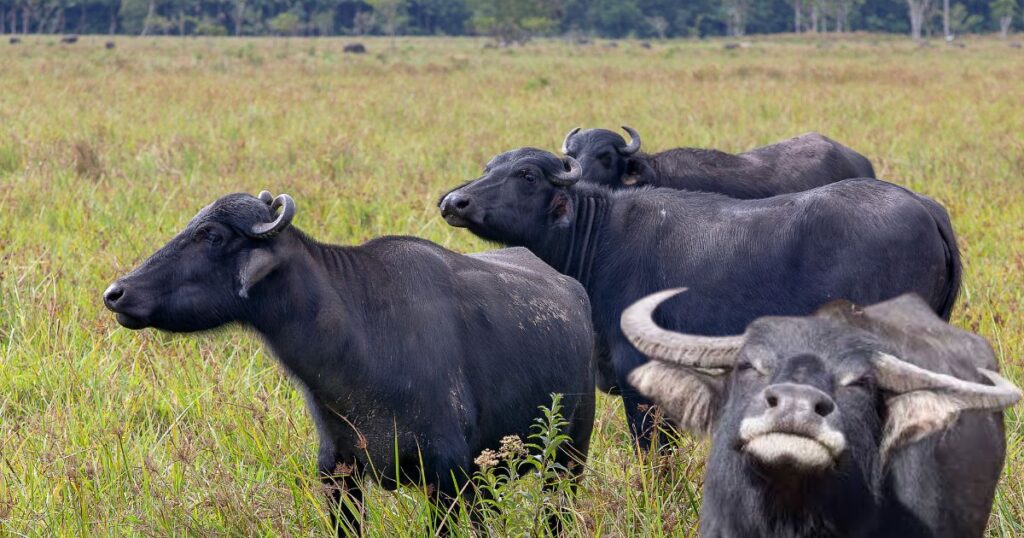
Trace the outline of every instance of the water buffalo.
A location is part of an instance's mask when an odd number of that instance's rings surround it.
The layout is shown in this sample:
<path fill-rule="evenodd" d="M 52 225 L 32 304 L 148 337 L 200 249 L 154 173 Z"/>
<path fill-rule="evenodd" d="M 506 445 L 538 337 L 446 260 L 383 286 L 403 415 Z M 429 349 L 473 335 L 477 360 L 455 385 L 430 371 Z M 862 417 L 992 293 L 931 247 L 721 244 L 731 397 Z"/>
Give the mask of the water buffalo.
<path fill-rule="evenodd" d="M 851 149 L 817 133 L 810 133 L 737 155 L 710 149 L 678 148 L 654 154 L 640 153 L 641 140 L 639 134 L 628 126 L 622 127 L 632 137 L 628 145 L 620 134 L 605 129 L 573 130 L 568 133 L 562 145 L 562 152 L 577 159 L 583 166 L 584 180 L 615 188 L 643 185 L 722 193 L 737 198 L 762 198 L 784 193 L 798 192 L 849 178 L 875 178 L 874 170 L 869 160 Z"/>
<path fill-rule="evenodd" d="M 752 322 L 741 336 L 712 337 L 688 335 L 661 329 L 651 316 L 660 302 L 679 291 L 671 289 L 641 300 L 622 314 L 622 329 L 633 344 L 653 360 L 631 373 L 630 380 L 641 392 L 656 401 L 681 426 L 702 433 L 713 432 L 710 460 L 707 467 L 700 527 L 703 537 L 777 536 L 930 538 L 983 536 L 1005 455 L 1002 410 L 1020 400 L 1020 391 L 994 371 L 999 367 L 990 347 L 982 338 L 947 325 L 918 296 L 906 295 L 862 309 L 844 301 L 835 301 L 808 317 L 765 317 Z"/>
<path fill-rule="evenodd" d="M 499 154 L 488 163 L 483 176 L 447 193 L 439 203 L 443 217 L 453 226 L 464 227 L 480 237 L 513 246 L 525 246 L 555 268 L 583 283 L 590 297 L 601 365 L 603 389 L 621 390 L 632 431 L 636 434 L 648 433 L 647 402 L 627 384 L 627 374 L 645 360 L 621 334 L 618 321 L 623 309 L 642 297 L 667 287 L 688 286 L 694 291 L 667 304 L 660 321 L 672 329 L 707 335 L 735 334 L 763 315 L 805 315 L 837 297 L 869 305 L 911 291 L 925 297 L 934 310 L 947 319 L 958 293 L 961 269 L 955 238 L 946 212 L 936 202 L 900 187 L 874 179 L 849 180 L 802 192 L 755 200 L 738 200 L 720 194 L 649 188 L 614 190 L 583 181 L 581 165 L 569 156 L 563 160 L 540 149 L 526 148 Z"/>
<path fill-rule="evenodd" d="M 593 336 L 586 293 L 578 283 L 559 274 L 521 247 L 462 256 L 423 239 L 385 236 L 351 248 L 318 243 L 291 225 L 296 205 L 290 196 L 229 194 L 200 211 L 184 230 L 142 264 L 107 288 L 103 300 L 122 326 L 132 329 L 151 327 L 172 332 L 203 331 L 234 322 L 255 330 L 303 391 L 319 434 L 319 472 L 326 483 L 334 486 L 335 504 L 347 493 L 357 507 L 362 501 L 356 477 L 368 473 L 387 489 L 424 480 L 440 509 L 457 495 L 457 482 L 475 471 L 474 458 L 509 434 L 525 437 L 553 393 L 563 394 L 563 415 L 571 423 L 564 432 L 572 439 L 558 460 L 578 475 L 587 452 L 594 411 Z M 344 502 L 342 527 L 358 531 L 358 515 Z"/>

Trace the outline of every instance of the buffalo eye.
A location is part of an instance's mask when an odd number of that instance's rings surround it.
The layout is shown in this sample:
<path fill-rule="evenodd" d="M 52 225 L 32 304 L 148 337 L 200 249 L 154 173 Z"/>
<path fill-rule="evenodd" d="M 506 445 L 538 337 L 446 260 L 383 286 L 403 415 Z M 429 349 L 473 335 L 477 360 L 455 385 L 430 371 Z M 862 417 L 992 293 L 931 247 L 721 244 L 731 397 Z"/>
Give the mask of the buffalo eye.
<path fill-rule="evenodd" d="M 597 157 L 604 166 L 609 167 L 611 166 L 611 156 L 609 152 L 601 152 Z"/>
<path fill-rule="evenodd" d="M 519 175 L 524 178 L 529 182 L 534 182 L 536 178 L 535 177 L 528 169 L 524 169 L 519 171 Z"/>
<path fill-rule="evenodd" d="M 199 229 L 194 235 L 193 238 L 196 242 L 204 241 L 211 246 L 217 246 L 221 244 L 223 240 L 223 236 L 217 231 L 211 227 Z"/>
<path fill-rule="evenodd" d="M 206 240 L 209 245 L 214 246 L 219 246 L 223 242 L 223 238 L 220 233 L 211 230 L 206 233 Z"/>
<path fill-rule="evenodd" d="M 842 386 L 850 388 L 867 389 L 871 387 L 871 379 L 867 375 L 861 376 L 848 380 L 843 380 Z"/>
<path fill-rule="evenodd" d="M 737 362 L 734 369 L 738 372 L 748 372 L 752 371 L 760 373 L 759 371 L 751 361 L 747 360 L 742 360 Z"/>

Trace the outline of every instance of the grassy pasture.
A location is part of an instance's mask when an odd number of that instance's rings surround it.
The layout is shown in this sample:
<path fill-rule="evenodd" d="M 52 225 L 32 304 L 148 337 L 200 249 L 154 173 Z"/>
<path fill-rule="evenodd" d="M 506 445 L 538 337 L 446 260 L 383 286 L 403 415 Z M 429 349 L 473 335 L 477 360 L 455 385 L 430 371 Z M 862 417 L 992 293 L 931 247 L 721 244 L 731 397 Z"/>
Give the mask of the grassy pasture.
<path fill-rule="evenodd" d="M 526 144 L 555 150 L 570 127 L 632 125 L 642 133 L 648 151 L 687 144 L 737 151 L 816 129 L 872 157 L 879 176 L 937 198 L 952 214 L 965 259 L 965 285 L 953 321 L 990 339 L 1011 379 L 1024 384 L 1024 55 L 996 40 L 967 40 L 967 47 L 919 48 L 902 39 L 862 36 L 832 43 L 778 38 L 729 52 L 717 41 L 655 43 L 651 50 L 624 40 L 616 48 L 539 42 L 520 49 L 485 49 L 479 39 L 366 40 L 370 55 L 342 55 L 345 40 L 117 39 L 117 49 L 105 50 L 99 37 L 62 47 L 54 37 L 30 38 L 19 46 L 0 45 L 0 535 L 323 535 L 328 526 L 315 469 L 315 435 L 298 393 L 253 337 L 233 328 L 197 338 L 120 329 L 99 301 L 103 288 L 178 231 L 199 208 L 227 192 L 290 192 L 298 202 L 297 226 L 324 240 L 352 244 L 383 234 L 416 234 L 465 253 L 491 247 L 441 220 L 434 204 L 440 192 L 478 174 L 491 155 Z M 574 506 L 573 536 L 689 536 L 695 534 L 705 444 L 694 440 L 681 452 L 640 466 L 630 454 L 617 400 L 601 398 L 588 477 Z M 1008 460 L 990 523 L 991 536 L 1024 535 L 1024 427 L 1017 409 L 1007 413 Z M 373 488 L 368 503 L 371 536 L 418 535 L 426 514 L 421 494 L 411 489 L 389 494 Z M 530 501 L 507 503 L 529 520 Z"/>

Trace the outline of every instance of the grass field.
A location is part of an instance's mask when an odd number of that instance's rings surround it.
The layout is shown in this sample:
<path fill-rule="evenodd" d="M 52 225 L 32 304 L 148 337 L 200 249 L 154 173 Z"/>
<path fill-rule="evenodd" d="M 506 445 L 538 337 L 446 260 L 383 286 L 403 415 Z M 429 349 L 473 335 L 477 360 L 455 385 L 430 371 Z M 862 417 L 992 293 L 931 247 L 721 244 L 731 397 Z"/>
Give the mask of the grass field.
<path fill-rule="evenodd" d="M 467 253 L 491 246 L 445 224 L 434 205 L 441 191 L 479 174 L 489 157 L 506 149 L 530 145 L 555 150 L 570 127 L 632 125 L 642 133 L 648 151 L 689 144 L 738 151 L 813 130 L 822 132 L 872 157 L 879 176 L 941 200 L 952 214 L 965 260 L 965 285 L 952 322 L 989 338 L 1011 379 L 1024 382 L 1024 52 L 996 40 L 967 40 L 967 48 L 916 46 L 903 39 L 862 36 L 840 41 L 768 40 L 728 52 L 716 41 L 655 43 L 649 51 L 632 42 L 584 47 L 542 41 L 520 49 L 483 49 L 483 41 L 435 39 L 365 40 L 370 55 L 342 55 L 343 40 L 116 39 L 117 49 L 105 50 L 99 37 L 63 47 L 45 36 L 0 50 L 0 535 L 323 535 L 329 528 L 315 469 L 315 434 L 298 392 L 253 337 L 235 329 L 190 338 L 121 329 L 100 302 L 105 287 L 176 233 L 203 205 L 228 192 L 289 192 L 298 202 L 295 224 L 320 239 L 351 245 L 382 234 L 415 234 Z M 630 451 L 617 400 L 601 398 L 589 472 L 573 511 L 572 536 L 694 536 L 705 445 L 693 440 L 677 453 L 641 466 Z M 1018 409 L 1007 413 L 1008 460 L 989 526 L 992 537 L 1024 535 L 1024 429 Z M 372 536 L 419 535 L 426 508 L 417 490 L 372 490 L 367 518 Z M 508 517 L 530 520 L 531 488 L 524 486 L 520 511 Z"/>

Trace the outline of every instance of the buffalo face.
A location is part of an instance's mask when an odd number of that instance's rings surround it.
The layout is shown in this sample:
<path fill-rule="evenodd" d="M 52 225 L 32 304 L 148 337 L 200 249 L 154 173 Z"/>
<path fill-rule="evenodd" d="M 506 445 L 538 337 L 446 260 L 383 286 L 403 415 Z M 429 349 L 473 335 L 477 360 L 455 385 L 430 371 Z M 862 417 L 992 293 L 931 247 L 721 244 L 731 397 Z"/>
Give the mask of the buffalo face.
<path fill-rule="evenodd" d="M 1019 400 L 1021 391 L 993 371 L 976 367 L 978 356 L 963 356 L 964 342 L 977 338 L 946 326 L 920 297 L 905 296 L 872 307 L 879 317 L 895 310 L 905 319 L 929 321 L 929 338 L 913 351 L 915 360 L 942 368 L 962 368 L 980 383 L 929 370 L 895 355 L 918 335 L 907 333 L 906 326 L 878 320 L 843 301 L 825 307 L 811 317 L 763 317 L 750 324 L 742 336 L 710 337 L 677 333 L 657 326 L 650 316 L 658 304 L 681 290 L 667 290 L 640 300 L 622 314 L 621 329 L 637 349 L 654 360 L 632 371 L 629 382 L 659 405 L 680 427 L 714 434 L 709 482 L 723 478 L 712 475 L 717 464 L 738 471 L 742 466 L 774 481 L 790 481 L 829 474 L 833 483 L 857 483 L 867 487 L 887 461 L 900 450 L 932 434 L 947 430 L 963 410 L 1002 410 Z"/>
<path fill-rule="evenodd" d="M 638 178 L 638 171 L 643 168 L 636 155 L 640 148 L 640 136 L 634 129 L 623 126 L 631 138 L 629 143 L 620 135 L 612 131 L 601 129 L 580 130 L 578 127 L 567 134 L 562 145 L 562 153 L 579 160 L 586 181 L 614 189 L 635 184 Z"/>
<path fill-rule="evenodd" d="M 252 287 L 273 271 L 278 259 L 273 250 L 274 236 L 287 227 L 294 213 L 294 203 L 287 194 L 273 199 L 266 191 L 258 198 L 243 194 L 228 195 L 200 211 L 185 229 L 138 267 L 109 286 L 102 296 L 105 306 L 115 314 L 119 324 L 130 329 L 155 328 L 175 332 L 187 332 L 211 329 L 243 318 L 247 309 L 246 300 Z M 278 208 L 282 209 L 280 216 L 273 215 Z"/>
<path fill-rule="evenodd" d="M 727 388 L 728 394 L 716 433 L 743 456 L 751 466 L 766 474 L 777 476 L 813 476 L 836 471 L 847 476 L 858 476 L 867 481 L 869 469 L 876 467 L 877 444 L 881 434 L 881 425 L 875 405 L 878 396 L 870 377 L 869 355 L 862 352 L 843 353 L 822 344 L 835 336 L 833 327 L 798 327 L 795 334 L 787 323 L 775 322 L 761 326 L 752 325 L 747 344 L 741 350 Z"/>
<path fill-rule="evenodd" d="M 509 244 L 521 244 L 550 226 L 566 220 L 571 211 L 565 188 L 579 180 L 581 169 L 573 158 L 560 159 L 549 153 L 534 148 L 523 148 L 498 155 L 488 163 L 482 176 L 445 194 L 439 204 L 443 218 L 452 226 L 468 228 L 473 233 L 483 238 Z"/>

